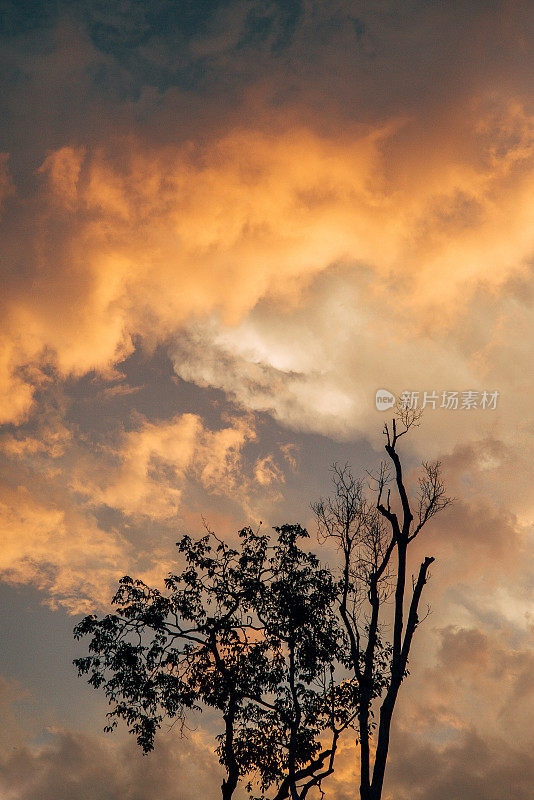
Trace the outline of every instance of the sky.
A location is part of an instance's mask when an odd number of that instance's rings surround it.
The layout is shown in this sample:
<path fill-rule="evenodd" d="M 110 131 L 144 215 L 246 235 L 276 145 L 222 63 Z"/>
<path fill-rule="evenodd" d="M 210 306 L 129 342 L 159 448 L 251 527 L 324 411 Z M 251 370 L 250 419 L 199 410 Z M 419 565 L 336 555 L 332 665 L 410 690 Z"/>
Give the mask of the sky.
<path fill-rule="evenodd" d="M 401 453 L 411 482 L 421 461 L 439 459 L 453 505 L 431 523 L 416 546 L 411 571 L 426 554 L 436 558 L 425 594 L 432 611 L 419 631 L 395 718 L 384 800 L 528 800 L 534 788 L 531 721 L 534 711 L 534 494 L 532 489 L 534 290 L 534 7 L 526 0 L 328 0 L 0 0 L 0 51 L 0 461 L 0 630 L 0 794 L 10 800 L 182 800 L 217 797 L 222 775 L 212 751 L 212 722 L 197 718 L 187 739 L 163 730 L 154 754 L 143 758 L 124 731 L 104 735 L 106 701 L 76 677 L 71 661 L 81 650 L 71 630 L 84 613 L 105 613 L 118 578 L 127 572 L 157 583 L 173 566 L 178 535 L 202 533 L 202 517 L 229 542 L 243 524 L 301 522 L 315 536 L 310 503 L 329 491 L 329 465 L 348 462 L 362 475 L 382 459 L 385 411 L 376 409 L 375 392 L 408 393 L 424 410 L 421 426 L 402 441 Z M 326 790 L 330 800 L 355 798 L 354 749 L 347 742 Z"/>

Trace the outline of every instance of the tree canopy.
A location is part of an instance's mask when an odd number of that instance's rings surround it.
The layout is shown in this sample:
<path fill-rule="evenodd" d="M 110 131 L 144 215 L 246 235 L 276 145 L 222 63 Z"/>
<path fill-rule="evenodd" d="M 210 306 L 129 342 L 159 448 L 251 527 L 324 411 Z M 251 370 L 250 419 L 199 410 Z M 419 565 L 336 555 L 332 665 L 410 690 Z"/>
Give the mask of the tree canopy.
<path fill-rule="evenodd" d="M 232 548 L 210 531 L 197 542 L 185 535 L 177 544 L 186 564 L 180 573 L 167 576 L 164 592 L 124 576 L 113 600 L 115 612 L 104 617 L 88 616 L 75 628 L 75 637 L 90 636 L 89 655 L 75 661 L 79 674 L 88 675 L 90 684 L 103 689 L 111 705 L 108 730 L 123 718 L 145 753 L 152 749 L 156 732 L 167 718 L 185 726 L 188 712 L 210 707 L 221 712 L 224 728 L 218 737 L 218 756 L 227 773 L 221 789 L 223 798 L 230 798 L 240 777 L 247 776 L 250 796 L 262 796 L 274 786 L 276 798 L 304 798 L 312 786 L 317 786 L 332 771 L 339 735 L 356 721 L 358 690 L 352 677 L 338 678 L 333 666 L 346 650 L 346 638 L 335 613 L 337 586 L 331 571 L 301 545 L 309 534 L 298 525 L 284 525 L 275 529 L 275 540 L 248 527 L 239 531 L 239 546 Z"/>

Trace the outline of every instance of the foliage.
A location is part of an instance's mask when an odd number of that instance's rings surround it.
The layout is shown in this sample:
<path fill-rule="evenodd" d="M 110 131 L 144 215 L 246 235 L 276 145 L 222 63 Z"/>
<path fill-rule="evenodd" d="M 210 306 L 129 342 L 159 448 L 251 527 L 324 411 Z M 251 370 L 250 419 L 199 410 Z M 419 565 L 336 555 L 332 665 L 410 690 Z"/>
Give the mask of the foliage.
<path fill-rule="evenodd" d="M 309 534 L 297 524 L 276 528 L 276 541 L 245 527 L 239 534 L 239 544 L 234 550 L 209 531 L 198 542 L 185 535 L 177 544 L 186 565 L 180 573 L 167 576 L 164 593 L 128 576 L 122 579 L 113 601 L 115 612 L 100 619 L 91 614 L 75 628 L 75 637 L 91 636 L 88 656 L 75 660 L 80 675 L 86 675 L 93 686 L 103 689 L 111 705 L 108 731 L 122 718 L 145 752 L 153 748 L 155 735 L 165 719 L 177 721 L 183 729 L 188 712 L 210 707 L 220 711 L 225 726 L 218 738 L 218 755 L 228 774 L 223 784 L 223 797 L 230 797 L 239 777 L 247 775 L 251 797 L 257 786 L 262 796 L 274 785 L 278 790 L 276 797 L 301 797 L 331 773 L 339 735 L 354 722 L 359 697 L 353 679 L 337 680 L 333 666 L 346 648 L 346 637 L 338 622 L 334 604 L 339 589 L 329 570 L 301 546 Z M 329 746 L 324 747 L 325 735 L 329 735 Z"/>

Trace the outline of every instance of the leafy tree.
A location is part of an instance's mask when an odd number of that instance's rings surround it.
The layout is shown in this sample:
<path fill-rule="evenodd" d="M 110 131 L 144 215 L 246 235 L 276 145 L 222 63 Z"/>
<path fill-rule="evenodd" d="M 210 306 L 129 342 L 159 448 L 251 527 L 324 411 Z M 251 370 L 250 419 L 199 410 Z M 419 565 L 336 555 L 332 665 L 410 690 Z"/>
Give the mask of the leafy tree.
<path fill-rule="evenodd" d="M 332 666 L 346 650 L 347 639 L 336 618 L 334 602 L 339 590 L 328 569 L 320 565 L 316 556 L 300 547 L 308 532 L 295 524 L 276 528 L 276 542 L 245 527 L 240 533 L 240 545 L 234 550 L 209 531 L 198 542 L 185 535 L 177 544 L 186 564 L 181 573 L 168 575 L 165 593 L 125 576 L 113 600 L 115 612 L 100 619 L 91 614 L 75 627 L 75 637 L 91 636 L 88 656 L 75 660 L 80 675 L 86 675 L 92 685 L 103 689 L 110 703 L 108 731 L 122 718 L 145 752 L 152 750 L 156 733 L 166 718 L 185 725 L 188 712 L 210 707 L 220 711 L 225 728 L 218 738 L 217 754 L 226 772 L 221 788 L 223 800 L 231 798 L 240 777 L 247 776 L 249 794 L 274 790 L 275 800 L 302 800 L 332 772 L 340 734 L 354 724 L 358 711 L 358 684 L 352 679 L 338 679 Z"/>
<path fill-rule="evenodd" d="M 360 792 L 360 800 L 381 800 L 389 747 L 391 721 L 400 686 L 407 673 L 408 658 L 414 634 L 419 624 L 419 603 L 433 557 L 426 557 L 419 567 L 417 578 L 412 578 L 411 590 L 406 589 L 408 548 L 431 518 L 452 502 L 445 495 L 439 463 L 424 463 L 415 504 L 409 497 L 397 448 L 398 442 L 418 420 L 418 414 L 401 408 L 398 417 L 384 427 L 388 462 L 382 462 L 378 474 L 368 476 L 375 491 L 371 499 L 363 481 L 354 479 L 349 466 L 333 466 L 334 495 L 313 505 L 321 537 L 336 543 L 341 554 L 341 578 L 339 584 L 338 609 L 349 643 L 350 654 L 347 664 L 359 689 L 358 721 Z M 371 767 L 371 739 L 374 727 L 375 699 L 384 697 L 379 705 L 375 757 Z M 383 630 L 388 624 L 392 631 L 391 642 L 383 641 Z"/>

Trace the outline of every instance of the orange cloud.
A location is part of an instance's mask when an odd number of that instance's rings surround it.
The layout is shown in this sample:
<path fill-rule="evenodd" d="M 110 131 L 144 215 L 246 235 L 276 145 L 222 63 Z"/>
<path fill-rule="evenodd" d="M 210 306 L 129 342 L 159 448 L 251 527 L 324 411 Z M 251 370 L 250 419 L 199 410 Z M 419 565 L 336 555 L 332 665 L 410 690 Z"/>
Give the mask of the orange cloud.
<path fill-rule="evenodd" d="M 374 293 L 394 292 L 400 317 L 425 321 L 425 309 L 451 320 L 480 282 L 498 285 L 523 268 L 534 248 L 533 122 L 519 101 L 501 102 L 496 99 L 470 104 L 438 133 L 423 127 L 419 149 L 414 149 L 418 119 L 394 120 L 383 125 L 353 127 L 351 135 L 328 136 L 297 125 L 271 135 L 259 129 L 236 128 L 203 145 L 168 144 L 148 149 L 131 135 L 107 147 L 63 147 L 48 154 L 38 173 L 44 185 L 40 194 L 11 212 L 18 220 L 6 219 L 6 259 L 25 264 L 24 279 L 8 276 L 4 307 L 5 348 L 18 359 L 8 370 L 4 418 L 18 419 L 29 406 L 30 390 L 8 389 L 17 363 L 39 359 L 45 350 L 54 355 L 60 370 L 65 374 L 105 368 L 131 350 L 130 336 L 140 333 L 162 339 L 190 319 L 216 311 L 230 324 L 241 320 L 263 296 L 298 298 L 301 286 L 335 262 L 365 263 L 374 275 Z"/>
<path fill-rule="evenodd" d="M 37 172 L 47 177 L 52 195 L 56 197 L 58 202 L 66 208 L 72 208 L 76 199 L 78 182 L 85 153 L 85 148 L 75 149 L 69 145 L 51 153 L 47 157 Z"/>
<path fill-rule="evenodd" d="M 46 591 L 52 606 L 58 602 L 73 613 L 88 612 L 94 608 L 94 604 L 106 604 L 109 600 L 110 587 L 122 573 L 128 550 L 124 541 L 119 537 L 100 530 L 95 521 L 75 509 L 39 500 L 25 486 L 11 487 L 4 482 L 1 488 L 0 515 L 0 534 L 3 542 L 0 560 L 0 576 L 8 583 L 32 583 L 38 588 Z"/>
<path fill-rule="evenodd" d="M 74 485 L 82 494 L 88 493 L 91 503 L 102 503 L 131 515 L 141 514 L 157 519 L 166 519 L 175 516 L 180 505 L 182 492 L 187 476 L 193 477 L 210 490 L 222 493 L 231 490 L 240 482 L 241 452 L 246 443 L 256 437 L 250 422 L 243 418 L 234 420 L 226 427 L 213 431 L 208 430 L 198 415 L 187 413 L 158 424 L 143 422 L 136 430 L 124 435 L 116 450 L 112 449 L 113 464 L 106 469 L 100 465 L 78 477 Z"/>

